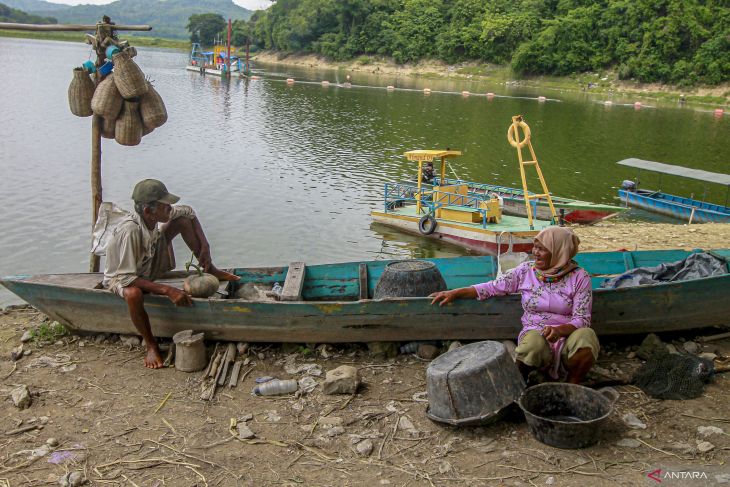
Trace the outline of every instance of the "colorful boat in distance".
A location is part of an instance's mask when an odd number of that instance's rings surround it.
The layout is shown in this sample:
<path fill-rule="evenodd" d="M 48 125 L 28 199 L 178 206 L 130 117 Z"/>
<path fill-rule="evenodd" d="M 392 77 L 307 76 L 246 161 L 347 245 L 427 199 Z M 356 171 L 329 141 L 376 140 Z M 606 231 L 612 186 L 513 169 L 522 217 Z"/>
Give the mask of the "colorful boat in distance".
<path fill-rule="evenodd" d="M 205 339 L 260 342 L 354 342 L 465 339 L 473 340 L 514 339 L 520 331 L 523 311 L 519 294 L 495 297 L 486 301 L 460 300 L 443 307 L 431 305 L 428 297 L 371 299 L 378 281 L 389 261 L 380 260 L 292 267 L 238 268 L 232 271 L 242 279 L 239 283 L 230 283 L 224 293 L 209 299 L 194 298 L 192 307 L 176 307 L 166 296 L 146 295 L 145 305 L 155 336 L 170 337 L 179 331 L 191 329 L 205 333 Z M 599 289 L 603 280 L 634 268 L 678 261 L 697 251 L 662 250 L 652 251 L 579 253 L 576 262 L 590 274 L 593 287 L 592 326 L 599 336 L 675 331 L 727 324 L 730 313 L 730 273 L 705 278 L 616 289 Z M 83 332 L 136 334 L 125 301 L 101 287 L 102 273 L 83 273 L 8 277 L 0 279 L 0 284 L 51 318 L 73 330 Z M 428 259 L 437 266 L 449 290 L 495 279 L 498 268 L 494 255 Z M 284 282 L 284 291 L 295 288 L 294 301 L 274 301 L 258 290 L 271 290 L 275 282 Z M 188 272 L 172 272 L 159 282 L 181 288 Z M 730 249 L 712 251 L 727 263 Z"/>
<path fill-rule="evenodd" d="M 201 47 L 199 43 L 193 43 L 192 46 L 188 64 L 186 70 L 223 77 L 228 69 L 227 57 L 228 47 L 225 45 L 218 45 L 214 46 L 212 51 L 202 51 Z M 245 71 L 241 60 L 236 56 L 231 55 L 230 64 L 231 73 L 237 73 Z M 231 51 L 235 51 L 235 48 L 231 47 Z"/>
<path fill-rule="evenodd" d="M 628 206 L 642 209 L 692 223 L 730 223 L 730 207 L 728 207 L 728 198 L 730 194 L 730 175 L 688 168 L 651 161 L 631 158 L 617 162 L 617 164 L 657 173 L 662 175 L 666 174 L 726 186 L 725 206 L 700 200 L 668 194 L 658 190 L 640 189 L 638 173 L 635 181 L 625 180 L 618 192 L 620 199 Z"/>
<path fill-rule="evenodd" d="M 626 210 L 627 208 L 615 205 L 602 204 L 578 200 L 551 195 L 553 204 L 563 220 L 570 223 L 579 224 L 590 224 L 616 215 Z M 478 193 L 489 193 L 497 195 L 503 200 L 503 210 L 504 214 L 526 217 L 527 215 L 524 198 L 524 191 L 520 189 L 491 184 L 472 182 L 446 178 L 446 184 L 466 184 L 470 191 Z M 553 219 L 547 199 L 541 198 L 531 201 L 534 216 L 539 219 L 546 220 Z"/>
<path fill-rule="evenodd" d="M 408 160 L 418 162 L 417 182 L 385 183 L 383 209 L 370 212 L 375 221 L 408 232 L 458 245 L 479 253 L 494 254 L 511 251 L 518 252 L 529 252 L 532 248 L 534 235 L 554 222 L 543 220 L 533 220 L 532 224 L 525 218 L 502 214 L 499 198 L 490 194 L 471 191 L 466 183 L 445 184 L 446 160 L 461 155 L 461 151 L 445 150 L 413 150 L 404 154 Z M 441 185 L 424 184 L 424 168 L 426 174 L 433 171 L 433 160 L 440 160 Z"/>

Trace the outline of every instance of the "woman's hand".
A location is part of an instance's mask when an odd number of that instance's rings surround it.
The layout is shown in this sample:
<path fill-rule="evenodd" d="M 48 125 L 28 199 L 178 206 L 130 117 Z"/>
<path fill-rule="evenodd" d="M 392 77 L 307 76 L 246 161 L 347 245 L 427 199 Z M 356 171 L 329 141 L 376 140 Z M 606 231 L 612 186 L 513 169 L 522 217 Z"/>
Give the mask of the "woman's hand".
<path fill-rule="evenodd" d="M 434 292 L 428 296 L 433 298 L 431 304 L 433 305 L 438 303 L 439 307 L 454 301 L 455 297 L 455 291 L 448 291 Z"/>
<path fill-rule="evenodd" d="M 565 325 L 551 326 L 547 326 L 543 329 L 542 334 L 548 342 L 553 343 L 559 340 L 560 338 L 569 336 L 572 332 L 576 330 L 576 327 L 572 325 L 567 324 Z"/>
<path fill-rule="evenodd" d="M 466 287 L 457 289 L 432 293 L 432 294 L 428 296 L 433 298 L 431 304 L 439 304 L 439 306 L 450 303 L 457 299 L 466 298 L 477 298 L 477 291 L 472 287 Z"/>

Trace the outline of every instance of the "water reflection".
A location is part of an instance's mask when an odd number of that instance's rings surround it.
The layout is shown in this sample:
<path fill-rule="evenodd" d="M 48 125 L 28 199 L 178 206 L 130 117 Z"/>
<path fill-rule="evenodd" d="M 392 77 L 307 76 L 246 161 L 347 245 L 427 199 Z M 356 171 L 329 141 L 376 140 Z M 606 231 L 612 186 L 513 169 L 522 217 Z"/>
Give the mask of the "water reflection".
<path fill-rule="evenodd" d="M 537 103 L 535 89 L 497 84 L 353 74 L 353 84 L 372 86 L 343 88 L 344 71 L 317 72 L 276 67 L 261 80 L 225 79 L 185 71 L 186 53 L 140 47 L 137 60 L 165 101 L 169 116 L 167 124 L 145 137 L 138 147 L 123 147 L 105 139 L 102 144 L 104 199 L 131 209 L 130 192 L 137 180 L 149 177 L 161 179 L 198 212 L 210 238 L 215 260 L 222 266 L 280 265 L 292 261 L 315 263 L 372 259 L 457 255 L 463 250 L 372 225 L 368 213 L 381 205 L 384 182 L 414 177 L 416 167 L 401 156 L 406 150 L 450 147 L 464 152 L 451 168 L 456 177 L 513 186 L 520 184 L 515 150 L 505 142 L 511 115 L 524 114 L 533 131 L 533 143 L 551 191 L 562 196 L 612 203 L 621 180 L 634 177 L 633 172 L 614 163 L 630 156 L 727 173 L 730 117 L 719 118 L 685 109 L 638 110 L 600 105 L 584 94 L 548 94 L 563 101 Z M 0 274 L 85 271 L 89 241 L 89 120 L 71 116 L 65 95 L 73 67 L 89 57 L 88 45 L 28 40 L 0 39 L 0 64 L 19 67 L 28 59 L 44 59 L 44 70 L 4 70 L 0 75 L 5 92 L 0 117 L 0 165 L 0 208 L 4 209 L 0 239 Z M 703 192 L 691 182 L 663 181 L 664 189 L 682 194 Z M 464 90 L 517 97 L 456 96 L 437 92 Z M 287 84 L 282 80 L 289 76 L 314 82 Z M 647 188 L 658 183 L 648 173 L 641 178 Z M 388 84 L 415 91 L 386 91 Z M 709 199 L 725 199 L 711 188 Z M 427 86 L 433 90 L 429 96 L 420 91 Z M 321 85 L 323 78 L 332 82 L 328 88 Z"/>

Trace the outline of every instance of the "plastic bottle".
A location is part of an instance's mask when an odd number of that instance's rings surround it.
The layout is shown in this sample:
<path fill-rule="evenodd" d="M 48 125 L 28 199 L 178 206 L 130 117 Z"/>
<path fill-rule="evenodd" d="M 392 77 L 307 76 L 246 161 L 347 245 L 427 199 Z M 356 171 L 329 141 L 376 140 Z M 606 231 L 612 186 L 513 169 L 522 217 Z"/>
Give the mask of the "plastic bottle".
<path fill-rule="evenodd" d="M 298 381 L 293 379 L 287 380 L 280 380 L 276 379 L 264 383 L 254 387 L 253 391 L 255 395 L 278 395 L 292 393 L 298 390 Z"/>
<path fill-rule="evenodd" d="M 277 282 L 275 282 L 272 288 L 272 292 L 276 293 L 277 295 L 281 295 L 283 291 L 283 289 L 281 285 Z"/>

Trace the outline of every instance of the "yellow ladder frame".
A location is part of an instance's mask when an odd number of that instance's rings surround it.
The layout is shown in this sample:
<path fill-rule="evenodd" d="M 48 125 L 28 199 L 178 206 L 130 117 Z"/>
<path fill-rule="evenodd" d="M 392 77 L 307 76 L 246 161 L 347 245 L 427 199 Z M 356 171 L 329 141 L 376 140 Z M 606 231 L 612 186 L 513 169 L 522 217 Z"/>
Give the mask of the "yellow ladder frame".
<path fill-rule="evenodd" d="M 512 123 L 508 130 L 507 136 L 509 144 L 517 149 L 522 184 L 527 215 L 530 228 L 534 230 L 532 208 L 530 204 L 530 200 L 538 200 L 541 198 L 546 198 L 548 202 L 554 222 L 557 221 L 557 214 L 549 191 L 535 153 L 531 143 L 531 132 L 529 127 L 523 119 L 522 115 L 512 116 Z M 528 190 L 525 170 L 525 166 L 535 166 L 535 168 L 542 187 L 543 193 L 531 195 Z M 528 161 L 523 160 L 522 149 L 526 146 L 528 147 L 532 159 Z M 520 140 L 519 128 L 523 130 L 524 135 L 524 139 Z"/>

